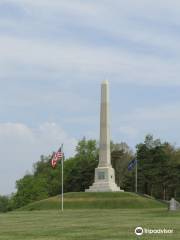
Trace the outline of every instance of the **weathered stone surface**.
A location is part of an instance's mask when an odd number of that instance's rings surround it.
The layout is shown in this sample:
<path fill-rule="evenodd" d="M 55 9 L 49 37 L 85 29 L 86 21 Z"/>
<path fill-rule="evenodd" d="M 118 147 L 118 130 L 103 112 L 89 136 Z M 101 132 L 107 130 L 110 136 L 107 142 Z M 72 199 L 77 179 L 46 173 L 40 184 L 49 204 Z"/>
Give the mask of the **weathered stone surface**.
<path fill-rule="evenodd" d="M 100 141 L 99 160 L 99 164 L 97 168 L 95 170 L 95 181 L 93 185 L 88 189 L 85 191 L 90 192 L 106 192 L 123 191 L 116 185 L 115 180 L 115 175 L 114 170 L 111 165 L 110 144 L 110 130 L 109 109 L 109 90 L 108 81 L 103 81 L 101 85 L 101 102 L 100 123 Z"/>
<path fill-rule="evenodd" d="M 173 198 L 169 201 L 169 210 L 171 211 L 175 211 L 180 210 L 180 203 Z"/>

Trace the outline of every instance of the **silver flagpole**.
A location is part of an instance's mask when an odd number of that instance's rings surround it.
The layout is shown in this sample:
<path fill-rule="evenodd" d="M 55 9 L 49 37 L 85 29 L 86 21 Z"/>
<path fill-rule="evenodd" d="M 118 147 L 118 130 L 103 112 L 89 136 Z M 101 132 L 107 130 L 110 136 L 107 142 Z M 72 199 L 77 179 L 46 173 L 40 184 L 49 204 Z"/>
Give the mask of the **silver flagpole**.
<path fill-rule="evenodd" d="M 63 155 L 62 158 L 62 182 L 61 186 L 62 184 L 61 189 L 61 208 L 62 212 L 64 208 L 64 200 L 63 187 L 63 171 L 64 165 L 63 167 L 64 163 L 64 158 L 63 147 L 63 143 L 61 149 Z"/>
<path fill-rule="evenodd" d="M 137 194 L 137 169 L 138 165 L 137 167 L 138 163 L 137 158 L 136 160 L 135 173 L 135 191 Z"/>

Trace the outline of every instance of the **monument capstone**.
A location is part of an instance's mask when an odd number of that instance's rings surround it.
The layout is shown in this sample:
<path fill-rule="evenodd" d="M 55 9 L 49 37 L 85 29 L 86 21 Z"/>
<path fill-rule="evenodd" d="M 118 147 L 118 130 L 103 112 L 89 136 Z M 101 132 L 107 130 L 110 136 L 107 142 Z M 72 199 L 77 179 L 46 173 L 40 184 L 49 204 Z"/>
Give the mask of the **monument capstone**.
<path fill-rule="evenodd" d="M 101 100 L 100 121 L 100 136 L 99 157 L 99 162 L 98 166 L 95 170 L 95 179 L 93 185 L 88 189 L 86 189 L 86 192 L 112 192 L 125 191 L 120 189 L 115 182 L 115 173 L 113 168 L 112 167 L 111 163 L 110 142 L 110 130 L 109 109 L 109 85 L 107 80 L 102 82 L 101 87 Z"/>

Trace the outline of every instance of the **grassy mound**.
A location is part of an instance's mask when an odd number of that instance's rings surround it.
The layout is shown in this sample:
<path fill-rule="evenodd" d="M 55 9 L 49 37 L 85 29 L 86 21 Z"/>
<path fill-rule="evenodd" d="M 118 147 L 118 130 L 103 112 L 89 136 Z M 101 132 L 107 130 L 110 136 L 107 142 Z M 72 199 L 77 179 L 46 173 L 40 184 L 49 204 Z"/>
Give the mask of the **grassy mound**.
<path fill-rule="evenodd" d="M 152 198 L 144 197 L 145 196 L 140 196 L 134 193 L 124 192 L 100 192 L 94 193 L 79 192 L 75 193 L 65 193 L 64 196 L 64 208 L 67 209 L 91 209 L 95 208 L 100 209 L 125 209 L 160 208 L 164 208 L 168 207 L 165 204 L 158 201 Z M 35 202 L 27 205 L 20 209 L 21 210 L 40 210 L 59 209 L 61 206 L 61 196 L 56 196 L 50 198 Z"/>

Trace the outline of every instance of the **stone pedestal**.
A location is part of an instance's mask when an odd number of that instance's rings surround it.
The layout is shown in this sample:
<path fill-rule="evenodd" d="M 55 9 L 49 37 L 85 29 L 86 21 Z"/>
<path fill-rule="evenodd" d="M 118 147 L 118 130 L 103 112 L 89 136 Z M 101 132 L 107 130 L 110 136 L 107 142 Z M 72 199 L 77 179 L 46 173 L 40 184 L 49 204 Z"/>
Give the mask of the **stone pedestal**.
<path fill-rule="evenodd" d="M 95 169 L 95 181 L 92 186 L 88 189 L 85 191 L 90 192 L 115 192 L 120 191 L 120 188 L 116 185 L 115 181 L 115 177 L 114 170 L 112 167 L 99 167 Z"/>
<path fill-rule="evenodd" d="M 90 188 L 85 191 L 89 192 L 106 192 L 123 191 L 116 185 L 115 180 L 115 175 L 114 170 L 111 165 L 110 143 L 110 132 L 109 111 L 109 90 L 108 81 L 103 81 L 102 85 L 101 86 L 101 102 L 100 123 L 100 141 L 99 160 L 99 164 L 97 168 L 95 170 L 95 180 L 93 184 Z"/>

